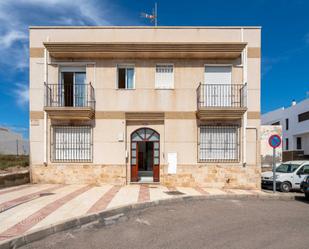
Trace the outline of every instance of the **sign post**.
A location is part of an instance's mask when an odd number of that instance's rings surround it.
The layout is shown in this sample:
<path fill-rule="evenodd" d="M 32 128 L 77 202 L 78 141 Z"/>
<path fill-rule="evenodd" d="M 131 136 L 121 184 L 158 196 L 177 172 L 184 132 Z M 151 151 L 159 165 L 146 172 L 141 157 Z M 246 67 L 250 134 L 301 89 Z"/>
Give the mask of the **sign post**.
<path fill-rule="evenodd" d="M 281 144 L 281 137 L 278 135 L 272 135 L 271 137 L 270 135 L 269 141 L 268 139 L 269 144 L 273 149 L 273 191 L 275 194 L 276 190 L 276 173 L 275 175 L 276 169 L 275 159 L 276 155 L 276 148 L 280 146 Z"/>

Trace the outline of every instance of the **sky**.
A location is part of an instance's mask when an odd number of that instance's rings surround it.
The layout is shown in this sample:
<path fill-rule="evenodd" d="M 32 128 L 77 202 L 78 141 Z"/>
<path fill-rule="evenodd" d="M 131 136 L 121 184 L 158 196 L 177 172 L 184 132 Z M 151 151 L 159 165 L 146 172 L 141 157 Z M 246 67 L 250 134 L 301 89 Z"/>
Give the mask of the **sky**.
<path fill-rule="evenodd" d="M 262 61 L 261 84 L 261 111 L 264 113 L 285 106 L 289 106 L 292 100 L 300 101 L 309 95 L 309 0 L 303 0 L 215 0 L 192 0 L 188 1 L 176 0 L 157 0 L 158 6 L 158 24 L 164 26 L 221 26 L 262 26 Z M 149 0 L 62 0 L 0 0 L 0 126 L 9 128 L 20 133 L 27 139 L 29 132 L 29 103 L 28 88 L 29 84 L 28 47 L 28 27 L 34 25 L 153 25 L 141 17 L 140 12 L 151 12 L 155 1 Z"/>

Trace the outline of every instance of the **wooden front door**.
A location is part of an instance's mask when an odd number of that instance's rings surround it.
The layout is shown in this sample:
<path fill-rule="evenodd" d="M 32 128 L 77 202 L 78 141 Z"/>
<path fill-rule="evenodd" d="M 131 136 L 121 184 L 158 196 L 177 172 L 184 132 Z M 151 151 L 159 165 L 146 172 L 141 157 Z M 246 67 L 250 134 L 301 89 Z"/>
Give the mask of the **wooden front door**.
<path fill-rule="evenodd" d="M 160 139 L 159 134 L 155 131 L 151 129 L 147 128 L 142 128 L 137 130 L 131 134 L 131 182 L 138 182 L 139 178 L 138 174 L 139 172 L 139 168 L 146 168 L 140 164 L 145 163 L 144 157 L 149 153 L 151 153 L 147 160 L 147 164 L 152 166 L 153 176 L 153 182 L 159 182 L 160 168 Z M 142 149 L 139 149 L 139 143 L 143 148 L 143 145 L 148 144 L 147 148 L 147 152 L 146 154 L 142 152 Z"/>

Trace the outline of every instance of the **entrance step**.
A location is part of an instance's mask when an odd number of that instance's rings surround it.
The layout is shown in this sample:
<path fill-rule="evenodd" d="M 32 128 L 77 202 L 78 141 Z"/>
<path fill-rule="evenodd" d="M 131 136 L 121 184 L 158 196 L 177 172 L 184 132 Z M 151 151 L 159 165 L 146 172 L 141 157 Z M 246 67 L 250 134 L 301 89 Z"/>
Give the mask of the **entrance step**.
<path fill-rule="evenodd" d="M 138 176 L 143 177 L 151 177 L 152 179 L 153 175 L 153 172 L 151 171 L 139 171 L 138 174 Z"/>
<path fill-rule="evenodd" d="M 140 183 L 152 183 L 153 181 L 153 177 L 151 176 L 152 177 L 146 176 L 141 176 L 139 182 Z"/>

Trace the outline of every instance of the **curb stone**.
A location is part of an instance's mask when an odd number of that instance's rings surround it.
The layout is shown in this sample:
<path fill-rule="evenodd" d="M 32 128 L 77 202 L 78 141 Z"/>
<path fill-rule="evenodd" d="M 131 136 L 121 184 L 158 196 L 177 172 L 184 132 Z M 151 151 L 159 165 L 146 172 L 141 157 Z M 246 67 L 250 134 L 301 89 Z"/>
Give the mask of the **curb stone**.
<path fill-rule="evenodd" d="M 137 211 L 156 206 L 161 205 L 173 203 L 189 202 L 193 200 L 204 200 L 211 199 L 209 200 L 220 199 L 250 199 L 273 200 L 282 200 L 286 201 L 290 200 L 294 200 L 297 198 L 294 196 L 285 196 L 266 194 L 245 194 L 241 195 L 233 194 L 229 194 L 227 195 L 220 195 L 182 196 L 166 199 L 151 201 L 142 203 L 138 203 L 122 206 L 108 210 L 98 213 L 88 214 L 63 221 L 32 231 L 4 241 L 0 243 L 0 249 L 15 249 L 22 246 L 44 238 L 57 233 L 74 228 L 78 228 L 89 225 L 99 222 L 105 226 L 116 223 L 118 220 L 123 219 L 125 215 L 133 211 Z"/>

